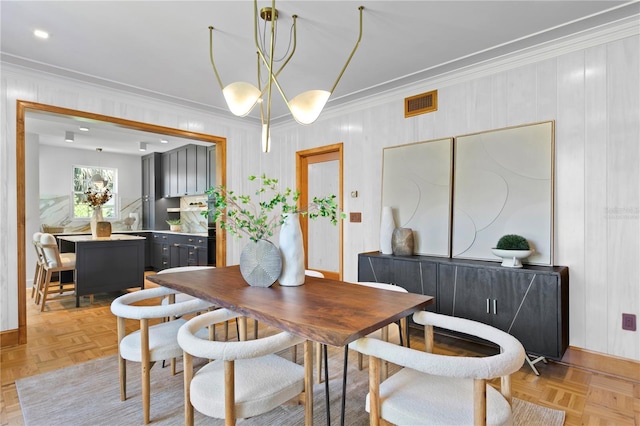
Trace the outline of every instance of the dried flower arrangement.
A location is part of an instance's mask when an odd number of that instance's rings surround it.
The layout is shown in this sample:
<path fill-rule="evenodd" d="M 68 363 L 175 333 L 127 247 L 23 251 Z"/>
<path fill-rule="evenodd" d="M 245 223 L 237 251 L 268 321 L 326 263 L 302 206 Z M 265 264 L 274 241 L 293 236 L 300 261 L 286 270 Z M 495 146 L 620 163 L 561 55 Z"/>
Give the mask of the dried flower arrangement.
<path fill-rule="evenodd" d="M 89 205 L 94 208 L 99 207 L 106 203 L 112 198 L 112 194 L 110 192 L 108 188 L 106 188 L 103 190 L 98 190 L 90 188 L 85 192 L 86 200 Z"/>

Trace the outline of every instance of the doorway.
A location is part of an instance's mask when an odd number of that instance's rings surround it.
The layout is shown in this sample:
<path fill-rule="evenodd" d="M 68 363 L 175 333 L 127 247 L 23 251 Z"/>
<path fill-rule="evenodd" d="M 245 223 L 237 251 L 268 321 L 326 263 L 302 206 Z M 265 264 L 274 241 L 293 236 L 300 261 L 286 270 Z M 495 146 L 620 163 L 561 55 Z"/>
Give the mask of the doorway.
<path fill-rule="evenodd" d="M 25 191 L 25 135 L 27 131 L 25 127 L 25 117 L 27 113 L 33 112 L 56 115 L 73 118 L 78 118 L 87 122 L 98 121 L 107 122 L 119 127 L 137 130 L 169 136 L 174 136 L 208 142 L 216 145 L 216 181 L 223 185 L 226 183 L 226 138 L 161 126 L 93 113 L 59 107 L 27 101 L 18 100 L 16 115 L 16 143 L 17 171 L 16 175 L 17 211 L 17 255 L 18 261 L 17 268 L 18 282 L 18 329 L 2 332 L 1 347 L 27 343 L 26 304 L 26 239 L 25 224 L 26 220 Z M 226 234 L 218 229 L 216 243 L 216 263 L 222 266 L 226 265 Z"/>
<path fill-rule="evenodd" d="M 315 197 L 323 197 L 330 194 L 336 194 L 340 211 L 342 211 L 343 202 L 343 143 L 330 145 L 296 152 L 296 181 L 297 187 L 300 192 L 300 205 L 305 206 Z M 305 254 L 305 268 L 322 272 L 326 278 L 343 279 L 343 224 L 340 219 L 336 226 L 325 220 L 315 220 L 309 221 L 307 215 L 300 218 Z"/>

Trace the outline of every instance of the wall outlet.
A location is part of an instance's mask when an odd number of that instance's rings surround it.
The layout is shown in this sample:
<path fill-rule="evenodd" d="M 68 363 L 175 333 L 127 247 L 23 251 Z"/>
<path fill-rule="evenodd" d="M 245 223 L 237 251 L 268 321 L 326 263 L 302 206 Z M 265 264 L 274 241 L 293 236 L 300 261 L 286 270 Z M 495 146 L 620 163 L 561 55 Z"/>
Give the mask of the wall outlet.
<path fill-rule="evenodd" d="M 623 330 L 636 331 L 636 316 L 635 314 L 631 314 L 623 313 L 622 316 L 622 328 Z"/>

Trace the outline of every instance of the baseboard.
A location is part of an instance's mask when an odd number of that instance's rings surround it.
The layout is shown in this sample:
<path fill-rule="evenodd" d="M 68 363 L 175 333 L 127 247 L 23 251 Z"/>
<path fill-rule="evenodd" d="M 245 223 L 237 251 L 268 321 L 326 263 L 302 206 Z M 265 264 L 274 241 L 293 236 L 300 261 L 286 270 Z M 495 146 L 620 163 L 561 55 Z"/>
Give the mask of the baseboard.
<path fill-rule="evenodd" d="M 627 379 L 635 382 L 640 383 L 640 361 L 614 356 L 571 346 L 569 346 L 560 363 L 564 363 L 574 367 L 582 368 L 587 370 L 606 374 Z"/>
<path fill-rule="evenodd" d="M 0 332 L 0 348 L 4 348 L 6 347 L 18 345 L 20 341 L 18 328 L 13 330 L 9 330 Z"/>

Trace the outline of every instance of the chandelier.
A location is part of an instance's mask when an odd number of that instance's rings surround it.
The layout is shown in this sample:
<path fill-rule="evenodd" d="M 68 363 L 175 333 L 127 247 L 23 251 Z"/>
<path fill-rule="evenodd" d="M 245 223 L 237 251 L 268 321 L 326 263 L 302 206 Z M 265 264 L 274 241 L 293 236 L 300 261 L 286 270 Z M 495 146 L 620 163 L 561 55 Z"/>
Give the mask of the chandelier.
<path fill-rule="evenodd" d="M 292 98 L 288 99 L 277 77 L 290 60 L 295 52 L 296 46 L 296 23 L 297 15 L 292 15 L 293 20 L 288 50 L 281 59 L 274 59 L 274 47 L 276 43 L 276 22 L 278 15 L 274 0 L 271 7 L 264 7 L 258 12 L 257 0 L 254 0 L 254 36 L 257 53 L 257 86 L 248 82 L 240 81 L 224 86 L 215 64 L 213 52 L 213 33 L 214 27 L 209 26 L 210 38 L 210 60 L 218 82 L 230 111 L 235 115 L 242 117 L 246 116 L 259 104 L 262 129 L 262 150 L 267 153 L 270 149 L 270 131 L 272 86 L 276 87 L 293 117 L 299 123 L 305 125 L 311 124 L 317 119 L 340 80 L 357 49 L 362 37 L 362 12 L 365 6 L 359 6 L 359 36 L 347 60 L 330 90 L 308 90 Z M 260 42 L 258 35 L 259 24 L 258 15 L 265 22 L 265 33 L 270 22 L 269 45 L 265 46 L 264 40 Z M 266 82 L 263 88 L 261 75 L 263 67 L 267 72 Z M 274 62 L 283 62 L 278 68 L 274 73 Z"/>

